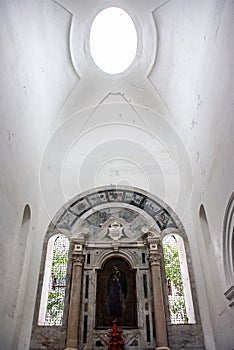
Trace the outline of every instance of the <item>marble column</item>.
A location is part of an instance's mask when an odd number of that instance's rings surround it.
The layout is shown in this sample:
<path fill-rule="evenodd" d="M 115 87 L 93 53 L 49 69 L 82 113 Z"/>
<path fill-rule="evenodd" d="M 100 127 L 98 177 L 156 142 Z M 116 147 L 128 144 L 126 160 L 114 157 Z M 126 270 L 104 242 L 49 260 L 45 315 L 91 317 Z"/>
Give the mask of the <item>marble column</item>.
<path fill-rule="evenodd" d="M 147 237 L 147 241 L 149 249 L 149 260 L 151 268 L 152 282 L 153 295 L 154 303 L 154 317 L 155 321 L 156 341 L 156 350 L 169 350 L 167 336 L 167 332 L 164 302 L 162 285 L 161 274 L 161 264 L 162 254 L 160 248 L 160 235 L 155 233 L 152 235 Z"/>
<path fill-rule="evenodd" d="M 66 350 L 77 350 L 79 342 L 79 326 L 81 306 L 81 296 L 82 278 L 84 257 L 82 249 L 82 244 L 78 241 L 73 241 L 72 264 L 72 278 L 70 295 L 70 299 L 68 319 L 67 333 Z"/>

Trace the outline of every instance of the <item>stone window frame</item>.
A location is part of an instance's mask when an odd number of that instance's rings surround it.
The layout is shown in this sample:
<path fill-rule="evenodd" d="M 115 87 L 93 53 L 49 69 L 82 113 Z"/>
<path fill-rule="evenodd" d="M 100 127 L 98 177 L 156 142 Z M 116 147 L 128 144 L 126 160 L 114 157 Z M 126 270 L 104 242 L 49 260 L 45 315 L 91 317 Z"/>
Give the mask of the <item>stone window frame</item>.
<path fill-rule="evenodd" d="M 54 245 L 57 238 L 62 236 L 67 238 L 69 241 L 69 251 L 70 251 L 70 237 L 64 233 L 58 232 L 54 233 L 48 233 L 47 237 L 45 238 L 42 255 L 41 270 L 39 280 L 37 303 L 37 307 L 35 311 L 36 320 L 34 318 L 34 324 L 45 327 L 53 327 L 50 325 L 45 325 L 45 320 L 48 301 L 49 283 L 49 279 L 50 279 L 53 254 Z M 66 281 L 64 304 L 64 309 L 62 322 L 62 326 L 66 325 L 67 320 L 67 316 L 66 309 L 68 289 L 69 283 Z M 68 253 L 67 276 L 67 280 L 70 280 L 70 252 Z M 54 327 L 61 327 L 58 325 L 54 325 Z"/>
<path fill-rule="evenodd" d="M 187 256 L 183 237 L 177 233 L 169 233 L 165 235 L 164 236 L 162 240 L 162 247 L 163 245 L 163 240 L 168 236 L 172 236 L 175 238 L 176 244 L 178 251 L 180 267 L 182 283 L 183 285 L 183 289 L 185 304 L 186 312 L 188 320 L 187 324 L 197 324 L 195 315 L 194 304 L 192 295 L 192 291 L 190 279 L 189 269 L 188 267 Z M 165 262 L 164 265 L 165 267 Z"/>
<path fill-rule="evenodd" d="M 226 281 L 226 287 L 227 289 L 224 294 L 226 298 L 229 302 L 229 307 L 234 307 L 234 191 L 230 197 L 225 211 L 223 223 L 223 261 L 224 273 Z"/>

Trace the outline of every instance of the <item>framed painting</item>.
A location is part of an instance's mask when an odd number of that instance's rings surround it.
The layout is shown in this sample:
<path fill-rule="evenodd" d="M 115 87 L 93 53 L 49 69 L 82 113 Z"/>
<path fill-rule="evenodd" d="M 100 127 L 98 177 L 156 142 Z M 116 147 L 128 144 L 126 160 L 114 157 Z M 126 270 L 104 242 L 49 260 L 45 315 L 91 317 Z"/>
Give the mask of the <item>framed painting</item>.
<path fill-rule="evenodd" d="M 97 272 L 97 282 L 96 305 L 96 328 L 111 328 L 114 320 L 123 328 L 137 328 L 136 307 L 136 278 L 135 271 L 130 269 L 129 265 L 124 259 L 115 257 L 110 259 L 104 264 L 103 269 Z"/>

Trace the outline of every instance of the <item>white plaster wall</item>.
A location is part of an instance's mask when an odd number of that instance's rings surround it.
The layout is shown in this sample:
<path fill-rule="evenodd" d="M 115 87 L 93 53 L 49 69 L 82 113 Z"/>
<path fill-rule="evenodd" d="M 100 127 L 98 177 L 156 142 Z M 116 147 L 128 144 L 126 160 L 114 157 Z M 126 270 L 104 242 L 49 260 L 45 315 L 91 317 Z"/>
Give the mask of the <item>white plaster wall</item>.
<path fill-rule="evenodd" d="M 40 158 L 47 139 L 51 132 L 51 126 L 55 119 L 62 100 L 72 85 L 74 73 L 68 63 L 67 43 L 66 39 L 69 21 L 69 16 L 64 16 L 58 20 L 60 10 L 54 7 L 53 2 L 43 1 L 38 2 L 26 1 L 2 1 L 0 5 L 1 27 L 0 41 L 1 47 L 1 136 L 0 140 L 1 158 L 0 176 L 1 180 L 0 190 L 1 202 L 0 218 L 1 226 L 1 253 L 0 258 L 1 282 L 0 305 L 0 350 L 28 349 L 39 267 L 43 237 L 50 218 L 45 215 L 45 220 L 41 222 L 42 205 L 40 197 L 39 176 Z M 32 214 L 25 255 L 18 248 L 21 225 L 24 206 L 29 203 Z M 24 260 L 24 279 L 19 276 L 21 268 L 16 262 Z M 20 291 L 22 295 L 17 301 Z M 17 347 L 17 341 L 21 344 Z"/>
<path fill-rule="evenodd" d="M 192 246 L 194 268 L 197 275 L 197 284 L 200 301 L 201 316 L 205 327 L 205 336 L 207 348 L 226 349 L 232 349 L 234 340 L 233 335 L 233 316 L 226 300 L 223 295 L 226 287 L 223 268 L 222 243 L 222 228 L 225 209 L 228 200 L 233 190 L 233 176 L 234 166 L 233 143 L 233 66 L 234 50 L 232 40 L 234 12 L 232 1 L 204 1 L 190 2 L 182 1 L 180 6 L 175 2 L 170 2 L 168 9 L 161 7 L 161 15 L 157 13 L 156 17 L 160 34 L 164 39 L 161 43 L 161 66 L 155 67 L 153 74 L 155 83 L 169 108 L 177 129 L 182 136 L 188 148 L 194 176 L 194 187 L 188 213 L 185 218 L 184 224 Z M 198 214 L 201 202 L 204 204 L 210 229 L 211 242 L 206 244 L 207 238 L 203 237 Z M 169 81 L 162 79 L 166 71 L 170 77 Z M 170 11 L 170 19 L 168 23 L 168 11 Z"/>
<path fill-rule="evenodd" d="M 78 23 L 91 23 L 88 16 L 94 16 L 105 4 L 100 0 L 93 4 L 77 2 L 80 11 L 72 18 L 72 6 L 67 10 L 63 0 L 63 8 L 51 0 L 25 1 L 8 0 L 0 3 L 1 79 L 1 209 L 0 213 L 1 237 L 0 350 L 28 349 L 42 245 L 47 226 L 59 208 L 78 193 L 98 185 L 125 184 L 142 188 L 158 196 L 169 204 L 184 223 L 190 242 L 207 349 L 232 350 L 233 338 L 233 316 L 223 295 L 225 282 L 222 264 L 222 223 L 226 205 L 233 188 L 233 67 L 233 46 L 232 42 L 234 1 L 208 0 L 172 0 L 165 3 L 161 1 L 136 1 L 133 8 L 130 2 L 110 2 L 124 6 L 139 24 L 140 32 L 146 33 L 154 23 L 150 13 L 156 7 L 163 4 L 153 13 L 158 34 L 157 49 L 157 58 L 148 80 L 146 68 L 153 64 L 154 41 L 153 30 L 148 37 L 148 48 L 144 51 L 143 40 L 132 69 L 117 78 L 112 79 L 96 70 L 86 50 L 79 56 L 82 47 L 69 47 L 70 24 L 73 23 L 73 37 L 81 31 L 81 36 L 87 39 L 87 30 Z M 26 251 L 24 268 L 28 278 L 25 290 L 23 319 L 17 312 L 17 291 L 19 287 L 11 272 L 18 269 L 13 260 L 18 253 L 16 245 L 22 220 L 23 208 L 27 202 L 31 206 L 32 216 Z M 209 223 L 212 244 L 207 255 L 199 220 L 199 207 L 203 202 Z M 209 256 L 217 262 L 217 269 L 210 265 Z M 15 329 L 19 334 L 19 345 L 15 343 Z"/>

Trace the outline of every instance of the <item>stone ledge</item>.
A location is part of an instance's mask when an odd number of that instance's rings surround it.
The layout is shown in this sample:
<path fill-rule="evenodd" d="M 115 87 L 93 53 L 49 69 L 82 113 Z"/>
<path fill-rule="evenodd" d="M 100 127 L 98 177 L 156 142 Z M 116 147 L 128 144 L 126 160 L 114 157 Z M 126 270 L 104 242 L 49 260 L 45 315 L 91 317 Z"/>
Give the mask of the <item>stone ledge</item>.
<path fill-rule="evenodd" d="M 203 336 L 202 326 L 198 324 L 175 325 L 173 324 L 167 326 L 168 328 L 168 339 L 170 350 L 182 350 L 180 349 L 187 350 L 203 350 L 205 349 Z"/>

